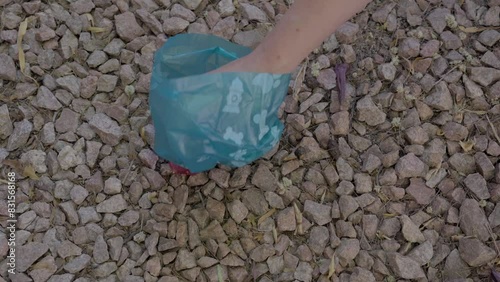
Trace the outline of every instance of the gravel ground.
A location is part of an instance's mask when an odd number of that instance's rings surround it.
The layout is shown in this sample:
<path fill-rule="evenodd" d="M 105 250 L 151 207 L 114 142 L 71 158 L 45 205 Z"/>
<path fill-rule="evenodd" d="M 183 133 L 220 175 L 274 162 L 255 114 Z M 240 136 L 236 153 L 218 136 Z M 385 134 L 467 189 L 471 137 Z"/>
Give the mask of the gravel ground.
<path fill-rule="evenodd" d="M 173 174 L 166 163 L 152 152 L 153 128 L 148 109 L 148 90 L 154 52 L 170 36 L 183 32 L 215 34 L 247 46 L 255 46 L 287 9 L 289 3 L 281 0 L 255 2 L 192 0 L 66 0 L 34 1 L 0 0 L 0 171 L 4 181 L 8 172 L 17 172 L 16 275 L 8 274 L 7 258 L 0 263 L 2 281 L 218 281 L 488 281 L 489 271 L 500 263 L 500 33 L 500 0 L 421 0 L 373 1 L 366 10 L 344 25 L 305 61 L 293 76 L 289 93 L 279 114 L 287 124 L 280 146 L 259 161 L 235 170 L 223 166 L 189 177 Z M 2 230 L 0 234 L 0 258 L 8 254 L 7 186 L 2 180 L 0 207 Z M 349 64 L 346 87 L 337 87 L 336 73 L 341 77 L 340 62 Z"/>

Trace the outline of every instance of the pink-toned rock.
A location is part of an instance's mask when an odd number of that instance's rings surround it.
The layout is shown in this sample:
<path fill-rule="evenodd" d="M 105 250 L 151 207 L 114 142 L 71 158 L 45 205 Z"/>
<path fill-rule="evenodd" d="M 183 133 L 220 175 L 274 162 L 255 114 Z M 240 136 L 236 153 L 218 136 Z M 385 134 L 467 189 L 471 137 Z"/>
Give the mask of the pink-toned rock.
<path fill-rule="evenodd" d="M 434 189 L 432 189 L 426 186 L 424 180 L 420 178 L 414 178 L 410 179 L 410 184 L 406 189 L 406 193 L 407 193 L 413 197 L 418 204 L 422 205 L 426 205 L 430 204 L 435 195 L 435 193 Z"/>
<path fill-rule="evenodd" d="M 236 26 L 236 21 L 234 16 L 230 16 L 225 18 L 218 21 L 212 29 L 212 34 L 222 37 L 226 39 L 231 39 L 233 36 L 235 32 Z"/>
<path fill-rule="evenodd" d="M 419 55 L 420 49 L 420 43 L 418 39 L 411 37 L 403 40 L 402 41 L 399 46 L 399 50 L 398 52 L 400 56 L 407 58 L 411 58 L 416 57 Z"/>
<path fill-rule="evenodd" d="M 372 13 L 372 17 L 373 21 L 380 23 L 385 23 L 389 14 L 397 4 L 398 3 L 390 2 L 386 2 L 388 3 L 384 3 L 384 5 Z"/>
<path fill-rule="evenodd" d="M 410 153 L 400 158 L 396 165 L 396 172 L 400 178 L 415 177 L 424 177 L 428 169 L 424 162 L 412 153 Z"/>
<path fill-rule="evenodd" d="M 444 8 L 436 8 L 427 16 L 427 20 L 435 31 L 440 34 L 446 28 L 447 22 L 446 24 L 446 19 L 447 15 L 451 15 L 450 11 L 448 9 Z"/>
<path fill-rule="evenodd" d="M 6 54 L 0 54 L 0 62 L 2 62 L 2 64 L 0 64 L 0 79 L 1 79 L 13 81 L 17 80 L 16 67 L 12 58 Z"/>
<path fill-rule="evenodd" d="M 253 20 L 257 21 L 262 22 L 262 23 L 267 22 L 267 17 L 265 13 L 259 8 L 253 5 L 245 3 L 241 3 L 240 6 L 243 16 L 249 20 Z"/>
<path fill-rule="evenodd" d="M 488 263 L 492 261 L 496 257 L 496 253 L 493 249 L 488 247 L 479 240 L 474 238 L 462 238 L 459 242 L 459 250 L 461 258 L 471 267 L 477 267 Z"/>
<path fill-rule="evenodd" d="M 451 110 L 453 106 L 453 100 L 450 92 L 446 83 L 447 82 L 441 81 L 434 86 L 434 90 L 425 98 L 425 103 L 431 107 L 440 110 L 444 111 Z"/>
<path fill-rule="evenodd" d="M 349 133 L 350 125 L 350 116 L 348 111 L 341 111 L 332 115 L 330 119 L 331 129 L 333 135 L 346 135 Z"/>
<path fill-rule="evenodd" d="M 408 141 L 412 144 L 422 145 L 429 141 L 429 137 L 427 132 L 420 126 L 415 126 L 408 128 L 405 132 L 405 136 Z"/>
<path fill-rule="evenodd" d="M 385 63 L 387 64 L 382 64 L 378 66 L 377 71 L 379 77 L 387 81 L 393 81 L 395 77 L 396 73 L 396 68 L 393 64 L 389 63 Z"/>
<path fill-rule="evenodd" d="M 470 79 L 478 83 L 483 86 L 488 86 L 494 82 L 500 80 L 500 70 L 494 69 L 495 68 L 477 67 L 472 67 L 470 70 Z"/>
<path fill-rule="evenodd" d="M 437 40 L 431 40 L 423 44 L 422 45 L 420 51 L 420 55 L 424 57 L 433 57 L 439 50 L 440 42 Z"/>
<path fill-rule="evenodd" d="M 330 90 L 334 88 L 336 85 L 336 75 L 333 69 L 329 68 L 330 69 L 321 70 L 317 78 L 317 80 L 321 87 L 326 90 Z"/>
<path fill-rule="evenodd" d="M 370 96 L 366 96 L 358 101 L 356 105 L 357 114 L 358 116 L 358 120 L 366 122 L 369 126 L 375 126 L 385 122 L 386 118 L 386 113 L 376 106 Z"/>
<path fill-rule="evenodd" d="M 157 35 L 161 34 L 163 31 L 162 25 L 158 19 L 151 14 L 147 12 L 148 11 L 144 9 L 140 9 L 136 11 L 136 13 L 139 18 L 146 26 L 150 28 L 153 33 Z"/>
<path fill-rule="evenodd" d="M 70 10 L 78 14 L 82 14 L 91 12 L 95 6 L 92 0 L 78 0 L 70 4 Z"/>
<path fill-rule="evenodd" d="M 392 252 L 387 255 L 388 263 L 396 275 L 404 279 L 414 279 L 425 278 L 425 273 L 417 262 L 410 258 L 395 252 Z"/>
<path fill-rule="evenodd" d="M 462 42 L 458 36 L 453 33 L 449 31 L 443 31 L 440 36 L 445 48 L 451 50 L 455 50 L 461 47 L 462 47 Z"/>
<path fill-rule="evenodd" d="M 349 22 L 347 22 L 343 24 L 336 30 L 335 35 L 337 39 L 340 43 L 349 44 L 353 43 L 356 39 L 356 35 L 359 31 L 359 25 L 355 23 Z"/>
<path fill-rule="evenodd" d="M 97 114 L 93 115 L 89 122 L 89 124 L 94 131 L 98 134 L 103 142 L 113 146 L 117 145 L 123 136 L 122 131 L 118 124 L 113 120 L 106 115 L 102 113 Z"/>
<path fill-rule="evenodd" d="M 166 19 L 163 24 L 163 29 L 166 34 L 170 35 L 174 35 L 179 33 L 186 29 L 189 25 L 189 21 L 186 20 L 178 17 L 172 17 L 167 19 Z"/>
<path fill-rule="evenodd" d="M 452 141 L 461 141 L 465 139 L 468 135 L 469 131 L 466 127 L 458 123 L 454 122 L 447 122 L 443 127 L 444 136 L 448 139 Z"/>
<path fill-rule="evenodd" d="M 492 47 L 496 42 L 500 40 L 500 32 L 499 32 L 495 30 L 484 30 L 478 37 L 478 41 L 485 45 L 489 47 Z"/>
<path fill-rule="evenodd" d="M 482 175 L 478 173 L 468 175 L 464 180 L 464 183 L 467 188 L 477 197 L 480 199 L 488 199 L 490 198 L 490 194 L 488 190 L 487 183 L 483 176 Z"/>
<path fill-rule="evenodd" d="M 148 149 L 144 149 L 138 154 L 139 158 L 142 162 L 145 165 L 152 169 L 155 169 L 156 163 L 157 162 L 159 158 L 158 157 L 152 150 Z"/>
<path fill-rule="evenodd" d="M 125 12 L 125 13 L 115 16 L 115 22 L 116 30 L 118 34 L 121 38 L 127 42 L 129 42 L 136 38 L 141 36 L 145 34 L 144 30 L 137 22 L 135 17 L 133 13 L 129 12 Z"/>
<path fill-rule="evenodd" d="M 484 212 L 477 201 L 473 199 L 465 199 L 462 203 L 460 210 L 460 227 L 466 235 L 471 236 L 475 236 L 480 240 L 484 242 L 490 238 L 490 234 L 487 229 L 488 221 Z"/>
<path fill-rule="evenodd" d="M 41 25 L 40 28 L 37 29 L 35 36 L 36 40 L 43 42 L 47 41 L 55 37 L 56 35 L 55 31 L 45 25 Z"/>

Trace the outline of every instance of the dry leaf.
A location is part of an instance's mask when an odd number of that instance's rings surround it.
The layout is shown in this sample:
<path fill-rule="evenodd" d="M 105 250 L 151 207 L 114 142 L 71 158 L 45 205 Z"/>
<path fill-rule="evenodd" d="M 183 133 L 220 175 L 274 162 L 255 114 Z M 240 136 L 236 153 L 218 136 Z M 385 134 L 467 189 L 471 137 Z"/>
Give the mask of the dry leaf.
<path fill-rule="evenodd" d="M 28 19 L 30 18 L 27 18 L 20 24 L 19 28 L 17 40 L 17 47 L 20 70 L 23 75 L 31 79 L 38 86 L 39 86 L 38 82 L 33 78 L 29 76 L 25 73 L 26 62 L 25 61 L 25 56 L 24 52 L 22 48 L 22 42 L 23 38 L 26 33 L 28 24 Z"/>
<path fill-rule="evenodd" d="M 464 142 L 463 141 L 459 141 L 460 146 L 461 146 L 464 151 L 464 152 L 468 152 L 472 150 L 472 149 L 475 144 L 476 143 L 472 140 L 468 140 Z"/>
<path fill-rule="evenodd" d="M 479 115 L 484 115 L 488 113 L 487 111 L 473 110 L 465 109 L 462 111 L 470 112 L 468 113 L 473 113 Z"/>
<path fill-rule="evenodd" d="M 485 30 L 500 29 L 500 27 L 469 27 L 459 26 L 459 29 L 464 32 L 469 33 L 475 33 L 485 31 Z"/>
<path fill-rule="evenodd" d="M 277 210 L 273 208 L 273 209 L 270 210 L 260 217 L 257 223 L 259 225 L 263 222 L 268 218 L 273 215 L 276 211 Z"/>
<path fill-rule="evenodd" d="M 24 167 L 23 174 L 24 176 L 28 177 L 33 180 L 38 180 L 39 178 L 36 173 L 34 169 L 31 165 L 28 165 Z"/>
<path fill-rule="evenodd" d="M 145 131 L 145 127 L 142 127 L 140 130 L 140 135 L 142 139 L 142 140 L 146 142 Z"/>
<path fill-rule="evenodd" d="M 99 33 L 107 31 L 106 30 L 105 28 L 97 27 L 90 27 L 89 26 L 88 31 L 95 33 Z"/>
<path fill-rule="evenodd" d="M 325 203 L 324 202 L 327 190 L 325 190 L 322 195 L 320 201 L 321 204 Z"/>
<path fill-rule="evenodd" d="M 331 261 L 329 267 L 328 275 L 328 279 L 330 279 L 333 275 L 335 272 L 335 252 L 332 256 Z"/>
<path fill-rule="evenodd" d="M 297 231 L 299 235 L 302 235 L 303 233 L 303 224 L 302 226 L 303 221 L 302 214 L 298 207 L 296 203 L 294 202 L 293 204 L 294 208 L 297 225 Z"/>
<path fill-rule="evenodd" d="M 217 268 L 218 282 L 224 282 L 223 276 L 222 273 L 222 269 L 219 263 L 217 266 Z"/>
<path fill-rule="evenodd" d="M 90 23 L 91 26 L 94 26 L 94 20 L 92 15 L 88 13 L 85 14 L 85 15 Z"/>
<path fill-rule="evenodd" d="M 23 38 L 26 33 L 28 24 L 28 18 L 27 18 L 20 24 L 19 28 L 17 40 L 17 45 L 18 55 L 20 67 L 20 71 L 24 74 L 25 66 L 25 55 L 22 46 L 22 42 Z"/>
<path fill-rule="evenodd" d="M 272 230 L 274 242 L 277 243 L 278 241 L 278 233 L 276 228 L 275 227 L 274 225 Z"/>

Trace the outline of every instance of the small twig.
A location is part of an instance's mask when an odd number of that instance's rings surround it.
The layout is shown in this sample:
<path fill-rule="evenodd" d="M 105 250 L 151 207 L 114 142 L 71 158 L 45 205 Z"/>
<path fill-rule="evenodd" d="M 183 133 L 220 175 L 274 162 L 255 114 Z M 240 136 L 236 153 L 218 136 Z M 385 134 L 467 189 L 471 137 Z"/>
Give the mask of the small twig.
<path fill-rule="evenodd" d="M 496 250 L 497 256 L 498 257 L 500 257 L 500 250 L 497 244 L 495 239 L 494 238 L 494 234 L 492 230 L 490 225 L 489 224 L 485 224 L 486 227 L 488 232 L 489 233 L 491 237 Z"/>
<path fill-rule="evenodd" d="M 486 113 L 486 117 L 488 121 L 488 122 L 492 129 L 494 135 L 497 140 L 497 141 L 500 145 L 500 138 L 496 130 L 496 129 L 493 124 L 489 118 L 489 117 Z"/>
<path fill-rule="evenodd" d="M 440 82 L 448 76 L 446 75 L 448 75 L 456 69 L 457 69 L 459 65 L 455 65 L 452 69 L 449 70 L 446 74 L 442 75 L 440 79 L 433 84 L 432 88 L 438 84 Z"/>
<path fill-rule="evenodd" d="M 308 63 L 308 60 L 306 60 L 302 65 L 294 81 L 293 90 L 293 98 L 296 99 L 297 99 L 297 95 L 298 95 L 301 89 L 302 84 L 305 78 L 306 71 Z"/>

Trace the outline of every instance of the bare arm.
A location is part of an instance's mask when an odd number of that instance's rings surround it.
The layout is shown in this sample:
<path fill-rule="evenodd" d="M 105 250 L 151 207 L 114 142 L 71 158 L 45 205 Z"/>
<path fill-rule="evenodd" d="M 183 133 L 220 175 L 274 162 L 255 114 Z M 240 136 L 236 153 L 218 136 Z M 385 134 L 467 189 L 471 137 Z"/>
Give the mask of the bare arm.
<path fill-rule="evenodd" d="M 232 62 L 220 68 L 215 72 L 234 71 L 257 72 L 286 73 L 293 72 L 294 70 L 307 55 L 317 47 L 340 26 L 364 8 L 371 0 L 296 0 L 287 12 L 272 31 L 268 34 L 261 44 L 249 55 L 238 60 Z"/>

